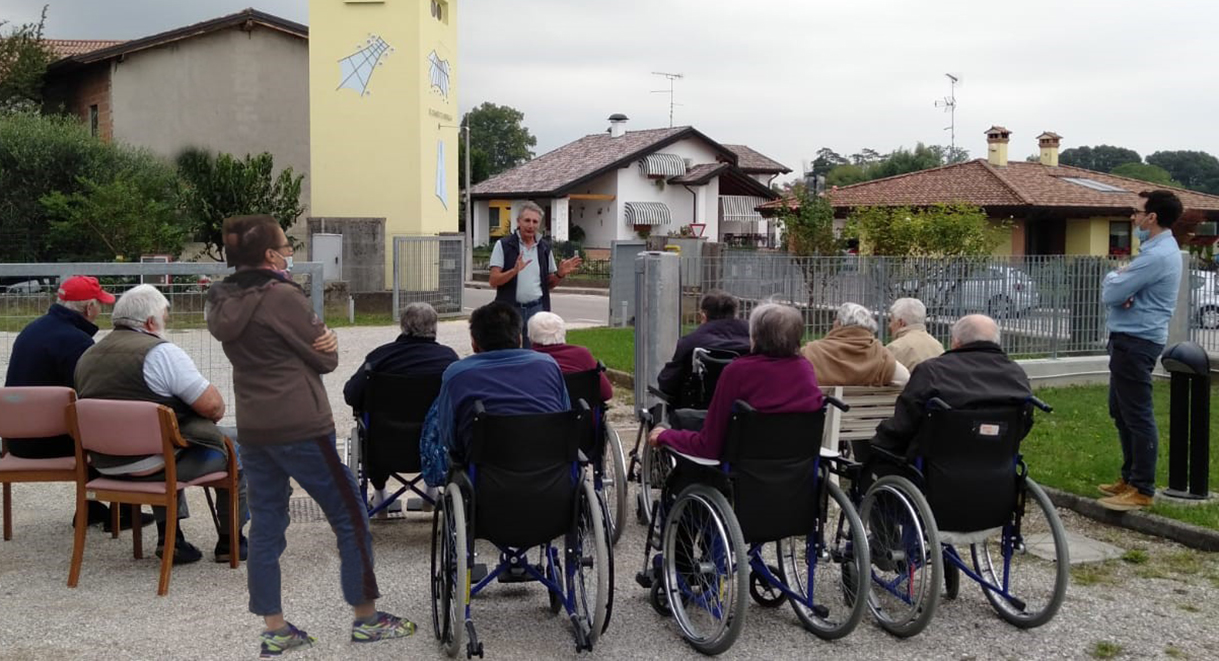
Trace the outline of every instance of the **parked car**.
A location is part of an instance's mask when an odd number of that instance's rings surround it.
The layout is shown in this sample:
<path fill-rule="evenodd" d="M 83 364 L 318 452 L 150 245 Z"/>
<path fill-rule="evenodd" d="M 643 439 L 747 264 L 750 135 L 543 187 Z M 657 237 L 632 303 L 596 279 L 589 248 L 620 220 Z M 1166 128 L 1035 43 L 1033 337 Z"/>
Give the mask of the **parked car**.
<path fill-rule="evenodd" d="M 19 280 L 8 282 L 6 286 L 0 286 L 0 293 L 15 295 L 29 295 L 49 292 L 53 292 L 56 286 L 56 281 L 52 278 L 35 278 L 33 279 Z"/>
<path fill-rule="evenodd" d="M 1197 324 L 1203 329 L 1219 329 L 1219 273 L 1212 271 L 1191 270 L 1191 281 L 1194 291 L 1191 297 L 1195 311 Z"/>
<path fill-rule="evenodd" d="M 927 307 L 929 312 L 954 316 L 983 312 L 996 319 L 1008 318 L 1028 312 L 1040 305 L 1040 294 L 1036 282 L 1024 271 L 1015 267 L 1003 265 L 966 265 L 962 267 L 942 267 L 900 283 L 899 288 L 902 295 L 919 298 Z"/>

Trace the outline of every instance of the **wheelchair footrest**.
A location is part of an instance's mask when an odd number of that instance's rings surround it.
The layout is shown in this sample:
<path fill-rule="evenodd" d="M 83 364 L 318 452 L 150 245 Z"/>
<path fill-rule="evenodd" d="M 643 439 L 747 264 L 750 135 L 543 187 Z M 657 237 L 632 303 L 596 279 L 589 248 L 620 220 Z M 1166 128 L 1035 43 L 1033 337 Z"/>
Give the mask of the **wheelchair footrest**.
<path fill-rule="evenodd" d="M 481 582 L 488 575 L 488 570 L 485 563 L 475 563 L 471 568 L 470 575 L 471 573 L 471 581 L 475 583 Z"/>
<path fill-rule="evenodd" d="M 639 586 L 645 589 L 650 589 L 653 584 L 653 576 L 651 571 L 641 571 L 636 573 L 635 580 Z"/>
<path fill-rule="evenodd" d="M 524 567 L 517 566 L 508 568 L 498 576 L 497 581 L 500 583 L 519 583 L 536 581 L 536 579 L 526 571 Z M 540 564 L 533 567 L 540 573 L 545 573 Z"/>
<path fill-rule="evenodd" d="M 407 499 L 406 506 L 407 511 L 416 512 L 428 512 L 433 511 L 434 506 L 430 503 L 421 498 L 413 498 L 415 497 Z"/>

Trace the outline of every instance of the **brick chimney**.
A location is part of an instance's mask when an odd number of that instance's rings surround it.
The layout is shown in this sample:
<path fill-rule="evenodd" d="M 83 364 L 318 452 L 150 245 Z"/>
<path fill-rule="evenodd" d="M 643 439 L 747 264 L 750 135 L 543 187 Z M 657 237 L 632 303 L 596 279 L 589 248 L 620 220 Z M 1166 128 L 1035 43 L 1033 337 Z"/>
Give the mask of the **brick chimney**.
<path fill-rule="evenodd" d="M 1004 127 L 996 125 L 988 129 L 986 132 L 988 147 L 988 162 L 992 165 L 998 167 L 1006 167 L 1008 159 L 1007 149 L 1010 135 L 1010 131 Z"/>
<path fill-rule="evenodd" d="M 1061 136 L 1052 132 L 1047 131 L 1038 136 L 1040 151 L 1040 160 L 1041 164 L 1051 167 L 1057 167 L 1059 164 L 1059 148 Z"/>
<path fill-rule="evenodd" d="M 629 118 L 623 114 L 619 113 L 615 113 L 608 118 L 610 125 L 609 131 L 611 138 L 620 138 L 626 131 L 625 127 Z"/>

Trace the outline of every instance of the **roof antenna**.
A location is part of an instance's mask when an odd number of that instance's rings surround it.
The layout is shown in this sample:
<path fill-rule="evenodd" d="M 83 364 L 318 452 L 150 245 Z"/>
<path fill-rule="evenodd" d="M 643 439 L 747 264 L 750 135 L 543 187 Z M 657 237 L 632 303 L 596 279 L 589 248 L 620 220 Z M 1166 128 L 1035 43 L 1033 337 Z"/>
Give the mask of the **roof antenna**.
<path fill-rule="evenodd" d="M 657 75 L 667 78 L 669 82 L 669 90 L 654 90 L 650 93 L 666 93 L 670 96 L 669 109 L 669 127 L 672 128 L 673 124 L 673 112 L 674 106 L 683 105 L 674 102 L 674 80 L 684 78 L 683 74 L 679 73 L 656 72 L 652 72 L 652 75 Z"/>
<path fill-rule="evenodd" d="M 950 80 L 950 95 L 935 103 L 935 107 L 943 107 L 945 111 L 950 113 L 950 126 L 943 129 L 950 131 L 950 150 L 948 155 L 948 159 L 952 158 L 956 155 L 955 142 L 955 109 L 957 105 L 955 97 L 955 86 L 959 83 L 961 78 L 960 74 L 945 73 L 944 75 Z"/>

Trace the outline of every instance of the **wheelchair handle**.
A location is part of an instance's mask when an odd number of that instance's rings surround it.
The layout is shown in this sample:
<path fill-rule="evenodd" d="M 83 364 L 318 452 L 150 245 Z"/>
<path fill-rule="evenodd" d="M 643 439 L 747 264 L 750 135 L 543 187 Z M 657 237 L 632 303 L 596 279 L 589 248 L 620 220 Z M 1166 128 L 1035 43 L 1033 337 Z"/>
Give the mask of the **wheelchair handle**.
<path fill-rule="evenodd" d="M 670 400 L 669 395 L 654 386 L 649 385 L 647 388 L 647 393 L 660 399 L 663 403 L 669 404 Z"/>
<path fill-rule="evenodd" d="M 826 405 L 831 405 L 845 412 L 850 410 L 851 406 L 840 399 L 836 397 L 828 395 L 824 395 L 824 400 Z"/>
<path fill-rule="evenodd" d="M 926 404 L 927 409 L 935 411 L 947 411 L 952 410 L 952 407 L 942 399 L 938 397 L 932 397 Z"/>
<path fill-rule="evenodd" d="M 1049 405 L 1035 396 L 1030 396 L 1028 400 L 1032 405 L 1038 408 L 1047 413 L 1053 413 L 1053 408 Z"/>

